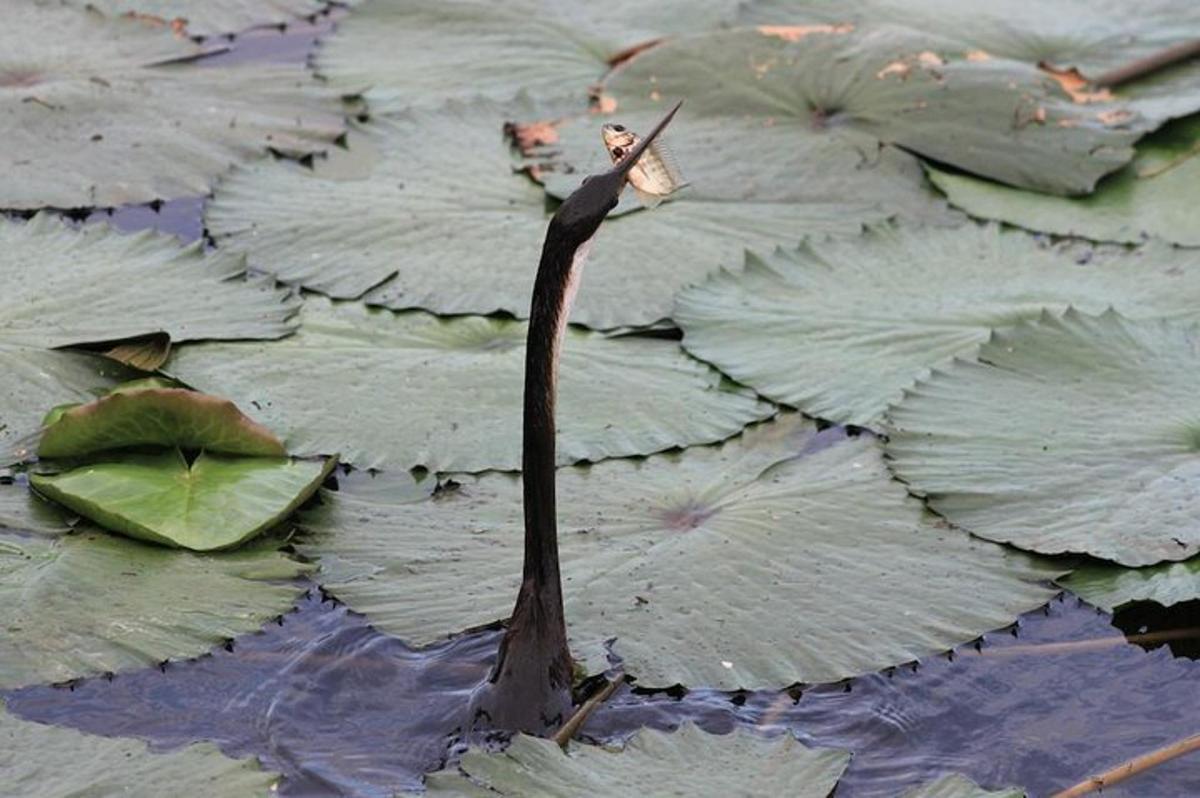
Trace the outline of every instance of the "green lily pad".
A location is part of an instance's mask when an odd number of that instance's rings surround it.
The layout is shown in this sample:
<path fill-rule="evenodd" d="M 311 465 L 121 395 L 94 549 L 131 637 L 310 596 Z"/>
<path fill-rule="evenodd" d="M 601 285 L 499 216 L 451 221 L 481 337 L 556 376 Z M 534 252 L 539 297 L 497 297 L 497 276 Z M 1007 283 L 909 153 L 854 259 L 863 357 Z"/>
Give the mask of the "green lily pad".
<path fill-rule="evenodd" d="M 203 452 L 190 465 L 178 449 L 156 454 L 130 453 L 54 475 L 32 474 L 29 481 L 37 491 L 109 529 L 155 543 L 201 551 L 235 547 L 283 521 L 317 490 L 336 464 L 336 457 L 325 460 L 293 460 L 283 457 L 227 457 Z"/>
<path fill-rule="evenodd" d="M 156 21 L 162 24 L 179 24 L 192 36 L 212 36 L 220 34 L 237 33 L 252 27 L 283 24 L 321 12 L 328 7 L 322 0 L 71 0 L 78 5 L 85 5 L 111 16 L 126 14 L 136 15 L 144 21 Z"/>
<path fill-rule="evenodd" d="M 1051 9 L 1036 0 L 991 0 L 965 3 L 952 0 L 841 0 L 831 3 L 808 0 L 755 0 L 742 6 L 740 21 L 771 25 L 810 24 L 819 21 L 866 26 L 885 24 L 899 25 L 940 38 L 976 59 L 1007 59 L 1058 71 L 1079 101 L 1101 111 L 1114 100 L 1136 111 L 1151 128 L 1165 120 L 1200 110 L 1200 64 L 1185 63 L 1153 73 L 1146 78 L 1126 83 L 1107 93 L 1084 85 L 1108 72 L 1200 37 L 1200 7 L 1175 0 L 1150 0 L 1138 4 L 1135 15 L 1124 0 L 1057 0 Z"/>
<path fill-rule="evenodd" d="M 1151 236 L 1185 246 L 1200 246 L 1200 225 L 1195 216 L 1200 200 L 1200 115 L 1170 124 L 1137 144 L 1137 156 L 1130 165 L 1099 183 L 1095 192 L 1085 197 L 1067 198 L 1035 194 L 971 177 L 928 167 L 930 178 L 952 203 L 976 217 L 995 219 L 1034 230 L 1062 235 L 1080 236 L 1096 240 L 1135 243 Z"/>
<path fill-rule="evenodd" d="M 358 298 L 395 309 L 422 308 L 445 314 L 506 312 L 525 318 L 548 217 L 545 192 L 525 175 L 513 173 L 519 163 L 500 131 L 505 120 L 513 117 L 500 106 L 482 101 L 466 105 L 453 103 L 437 111 L 415 111 L 365 127 L 362 138 L 379 151 L 380 161 L 367 179 L 355 181 L 324 177 L 291 163 L 265 161 L 235 172 L 222 183 L 206 211 L 206 224 L 223 249 L 246 253 L 253 267 L 336 298 Z M 898 207 L 919 206 L 920 175 L 915 159 L 891 150 L 861 169 L 873 175 L 857 185 L 878 187 L 889 181 L 908 188 L 887 209 L 866 194 L 854 197 L 843 191 L 826 200 L 811 194 L 790 198 L 727 195 L 719 201 L 673 202 L 651 212 L 631 213 L 605 223 L 593 248 L 571 320 L 598 329 L 651 324 L 668 316 L 675 292 L 740 257 L 745 247 L 770 248 L 781 242 L 798 242 L 805 232 L 854 233 L 864 221 L 884 219 Z M 538 117 L 538 107 L 526 103 L 513 113 L 518 118 Z M 598 135 L 588 147 L 602 151 Z M 321 226 L 304 222 L 319 216 Z M 844 169 L 836 179 L 850 179 Z"/>
<path fill-rule="evenodd" d="M 70 729 L 23 721 L 6 712 L 0 703 L 0 769 L 5 773 L 5 790 L 25 798 L 65 798 L 69 796 L 121 796 L 125 798 L 159 798 L 165 795 L 202 795 L 213 798 L 243 798 L 273 795 L 280 775 L 262 771 L 256 759 L 233 760 L 223 755 L 215 745 L 204 743 L 169 752 L 153 753 L 144 741 L 89 735 Z"/>
<path fill-rule="evenodd" d="M 269 430 L 243 414 L 232 401 L 181 388 L 155 386 L 119 387 L 102 398 L 76 406 L 55 408 L 47 418 L 38 449 L 39 456 L 46 458 L 76 457 L 108 449 L 147 445 L 202 449 L 208 452 L 266 457 L 286 457 L 287 449 Z"/>
<path fill-rule="evenodd" d="M 299 333 L 280 342 L 188 345 L 177 349 L 167 369 L 191 386 L 235 400 L 284 437 L 288 450 L 299 455 L 341 452 L 343 460 L 363 468 L 423 466 L 435 471 L 519 468 L 526 324 L 508 320 L 474 317 L 444 319 L 420 312 L 401 314 L 311 296 L 303 306 Z M 569 328 L 562 357 L 558 405 L 558 447 L 562 463 L 644 454 L 670 448 L 720 440 L 739 432 L 744 425 L 770 416 L 775 409 L 743 388 L 725 384 L 719 373 L 683 354 L 676 341 L 631 337 L 616 338 Z"/>
<path fill-rule="evenodd" d="M 650 4 L 629 0 L 613 0 L 603 5 L 552 0 L 511 0 L 500 4 L 486 0 L 375 0 L 348 17 L 317 51 L 316 71 L 343 94 L 362 95 L 376 113 L 393 113 L 414 105 L 439 105 L 448 99 L 468 100 L 479 96 L 505 102 L 523 90 L 540 99 L 570 101 L 576 108 L 586 101 L 587 88 L 601 78 L 611 63 L 665 35 L 713 28 L 733 18 L 737 0 L 663 0 Z"/>
<path fill-rule="evenodd" d="M 53 534 L 53 527 L 45 524 L 33 533 L 0 532 L 0 628 L 4 628 L 6 645 L 0 648 L 0 690 L 150 666 L 168 659 L 198 656 L 226 640 L 258 629 L 266 621 L 288 610 L 304 587 L 291 580 L 314 569 L 277 551 L 280 542 L 268 539 L 219 555 L 205 555 L 150 545 L 87 528 L 72 534 Z M 0 485 L 0 508 L 10 517 L 18 514 L 20 503 L 35 501 L 23 485 Z"/>
<path fill-rule="evenodd" d="M 1133 567 L 1187 559 L 1200 551 L 1200 426 L 1196 423 L 1200 388 L 1200 333 L 1194 325 L 1162 320 L 1130 320 L 1111 310 L 1094 317 L 1070 309 L 1061 318 L 1045 313 L 1040 321 L 997 332 L 979 349 L 978 362 L 956 361 L 912 389 L 889 413 L 887 447 L 893 471 L 949 521 L 980 536 L 1048 554 L 1085 553 Z"/>
<path fill-rule="evenodd" d="M 927 784 L 904 793 L 902 798 L 1025 798 L 1025 792 L 1015 788 L 1010 788 L 993 791 L 985 790 L 966 777 L 956 774 L 950 774 Z"/>
<path fill-rule="evenodd" d="M 0 345 L 0 374 L 5 375 L 0 382 L 0 465 L 23 461 L 31 457 L 36 448 L 46 409 L 61 405 L 88 402 L 120 383 L 136 377 L 137 372 L 109 359 L 95 355 Z"/>
<path fill-rule="evenodd" d="M 1165 563 L 1139 568 L 1130 568 L 1097 561 L 1089 562 L 1077 567 L 1071 574 L 1059 579 L 1058 583 L 1091 604 L 1110 612 L 1128 604 L 1141 601 L 1151 601 L 1166 607 L 1200 598 L 1200 558 L 1194 557 L 1186 561 Z"/>
<path fill-rule="evenodd" d="M 104 224 L 74 228 L 53 214 L 42 213 L 25 223 L 0 218 L 0 279 L 6 288 L 0 296 L 0 343 L 50 348 L 122 340 L 165 331 L 173 342 L 204 339 L 274 339 L 290 334 L 298 301 L 268 280 L 245 277 L 245 258 L 223 253 L 205 254 L 202 243 L 181 249 L 175 237 L 148 231 L 127 236 Z"/>
<path fill-rule="evenodd" d="M 558 480 L 559 543 L 571 646 L 591 673 L 606 668 L 606 640 L 616 637 L 615 652 L 645 686 L 702 685 L 723 689 L 780 687 L 791 683 L 832 681 L 923 657 L 1004 625 L 1053 596 L 1053 569 L 1014 552 L 931 523 L 919 504 L 886 474 L 878 444 L 867 435 L 822 447 L 813 438 L 815 425 L 792 413 L 718 446 L 560 470 Z M 509 610 L 521 578 L 523 530 L 520 478 L 512 474 L 455 477 L 460 485 L 418 502 L 402 477 L 352 481 L 324 497 L 329 505 L 301 515 L 300 550 L 329 566 L 322 584 L 385 630 L 419 646 L 496 619 Z"/>
<path fill-rule="evenodd" d="M 554 741 L 519 734 L 503 752 L 489 752 L 473 749 L 464 754 L 457 770 L 431 774 L 426 779 L 427 796 L 591 796 L 595 798 L 618 798 L 669 785 L 670 794 L 703 796 L 762 795 L 788 796 L 792 798 L 827 798 L 851 760 L 848 751 L 806 748 L 790 735 L 768 738 L 740 729 L 726 735 L 710 735 L 688 722 L 671 734 L 645 728 L 633 736 L 620 752 L 589 745 L 574 745 L 566 754 Z"/>
<path fill-rule="evenodd" d="M 992 330 L 1039 316 L 1045 307 L 1061 312 L 1069 306 L 1096 313 L 1113 306 L 1135 317 L 1200 318 L 1200 253 L 1185 253 L 1157 243 L 1132 252 L 1051 246 L 1019 231 L 971 225 L 952 230 L 893 226 L 871 228 L 859 239 L 811 240 L 796 251 L 779 251 L 764 257 L 748 254 L 743 271 L 722 273 L 679 295 L 673 317 L 685 332 L 684 348 L 768 397 L 824 419 L 875 426 L 884 410 L 918 379 L 954 357 L 970 357 Z"/>
<path fill-rule="evenodd" d="M 804 185 L 804 173 L 815 173 L 820 186 L 836 175 L 858 181 L 854 165 L 872 163 L 881 145 L 891 144 L 936 161 L 1009 184 L 1061 195 L 1090 192 L 1099 178 L 1125 165 L 1133 156 L 1132 144 L 1143 132 L 1070 100 L 1051 77 L 1029 64 L 1006 60 L 974 61 L 950 42 L 900 27 L 848 28 L 818 25 L 799 34 L 788 28 L 736 29 L 670 39 L 624 64 L 604 81 L 603 95 L 623 123 L 629 115 L 658 116 L 678 98 L 688 98 L 671 130 L 685 175 L 696 184 L 695 192 L 803 193 L 820 189 Z M 577 166 L 593 156 L 594 146 L 578 151 L 562 148 L 561 161 Z M 832 158 L 831 167 L 804 164 L 815 156 Z M 1111 114 L 1120 109 L 1108 103 L 1104 109 Z"/>
<path fill-rule="evenodd" d="M 0 207 L 17 208 L 110 206 L 209 193 L 215 177 L 235 163 L 272 149 L 289 153 L 322 152 L 344 129 L 337 94 L 319 87 L 304 66 L 291 64 L 200 66 L 186 62 L 204 53 L 204 48 L 165 29 L 124 17 L 112 18 L 57 3 L 28 2 L 7 8 L 0 41 L 5 63 L 0 69 L 0 171 L 6 176 L 0 191 Z"/>

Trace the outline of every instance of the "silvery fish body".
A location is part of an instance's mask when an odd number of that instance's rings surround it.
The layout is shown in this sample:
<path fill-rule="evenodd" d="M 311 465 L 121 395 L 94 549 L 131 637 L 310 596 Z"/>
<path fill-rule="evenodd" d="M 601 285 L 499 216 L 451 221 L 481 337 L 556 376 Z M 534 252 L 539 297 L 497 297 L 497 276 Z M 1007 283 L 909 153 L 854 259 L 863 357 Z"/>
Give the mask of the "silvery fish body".
<path fill-rule="evenodd" d="M 663 199 L 687 185 L 676 165 L 673 157 L 660 139 L 652 142 L 628 173 L 628 179 L 643 205 L 651 208 L 657 206 Z M 604 124 L 601 130 L 604 143 L 614 164 L 618 162 L 640 142 L 640 138 L 620 124 Z"/>

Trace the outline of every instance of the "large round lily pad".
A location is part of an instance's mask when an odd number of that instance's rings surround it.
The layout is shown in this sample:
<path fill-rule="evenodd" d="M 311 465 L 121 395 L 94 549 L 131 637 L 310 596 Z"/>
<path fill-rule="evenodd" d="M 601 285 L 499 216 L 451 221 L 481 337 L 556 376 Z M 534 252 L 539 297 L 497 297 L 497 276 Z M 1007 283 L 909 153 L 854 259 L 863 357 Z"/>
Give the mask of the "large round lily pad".
<path fill-rule="evenodd" d="M 853 164 L 871 164 L 882 144 L 891 144 L 966 171 L 1014 185 L 1057 194 L 1088 193 L 1099 178 L 1130 161 L 1139 131 L 1085 105 L 1074 104 L 1053 79 L 1030 64 L 1003 60 L 975 61 L 947 41 L 900 27 L 816 26 L 799 30 L 772 28 L 731 30 L 674 38 L 637 56 L 612 73 L 602 88 L 613 117 L 662 114 L 678 98 L 688 99 L 671 130 L 685 175 L 712 175 L 703 191 L 805 192 L 804 173 L 814 172 L 823 185 L 835 173 L 855 178 Z M 795 167 L 817 156 L 831 157 L 833 168 L 818 166 Z M 571 165 L 580 161 L 580 153 L 563 148 L 563 159 Z M 752 182 L 744 176 L 764 172 Z"/>
<path fill-rule="evenodd" d="M 1168 607 L 1179 603 L 1200 599 L 1200 558 L 1194 557 L 1186 561 L 1165 563 L 1139 568 L 1132 568 L 1094 561 L 1085 563 L 1057 582 L 1089 603 L 1111 612 L 1129 603 L 1148 601 Z"/>
<path fill-rule="evenodd" d="M 749 255 L 741 272 L 724 272 L 680 294 L 672 316 L 685 331 L 684 348 L 767 396 L 821 418 L 866 425 L 876 424 L 885 408 L 916 380 L 955 356 L 969 357 L 994 329 L 1038 316 L 1045 307 L 1060 311 L 1070 306 L 1097 313 L 1112 305 L 1134 317 L 1175 317 L 1200 319 L 1200 254 L 1187 254 L 1156 243 L 1135 252 L 1057 247 L 1018 231 L 970 225 L 951 230 L 896 226 L 872 228 L 858 239 L 812 240 L 795 251 L 779 251 L 764 257 Z"/>
<path fill-rule="evenodd" d="M 267 280 L 245 278 L 245 258 L 225 253 L 205 254 L 201 243 L 181 250 L 175 237 L 148 231 L 129 236 L 103 224 L 74 228 L 52 214 L 42 213 L 27 222 L 0 219 L 0 277 L 5 289 L 0 294 L 0 344 L 52 347 L 115 341 L 165 331 L 173 342 L 203 339 L 275 339 L 291 333 L 297 301 Z"/>
<path fill-rule="evenodd" d="M 228 33 L 237 33 L 252 27 L 287 23 L 322 11 L 329 5 L 321 0 L 71 0 L 78 5 L 87 5 L 109 15 L 127 14 L 136 15 L 144 21 L 184 28 L 190 36 L 209 36 Z"/>
<path fill-rule="evenodd" d="M 281 522 L 316 491 L 337 460 L 291 460 L 281 457 L 235 457 L 202 453 L 190 464 L 177 449 L 155 454 L 127 453 L 57 474 L 33 474 L 29 479 L 35 490 L 109 529 L 155 543 L 201 551 L 234 547 Z"/>
<path fill-rule="evenodd" d="M 1044 553 L 1080 552 L 1132 566 L 1187 559 L 1200 551 L 1200 397 L 1200 333 L 1194 325 L 1160 320 L 1133 321 L 1111 311 L 1093 317 L 1071 309 L 1060 318 L 1047 313 L 1038 321 L 995 333 L 979 350 L 978 362 L 958 361 L 932 374 L 889 411 L 888 450 L 894 472 L 948 520 L 980 536 Z"/>
<path fill-rule="evenodd" d="M 974 216 L 999 220 L 1034 230 L 1062 235 L 1074 235 L 1102 241 L 1139 242 L 1151 235 L 1184 246 L 1200 246 L 1200 225 L 1195 212 L 1200 203 L 1200 115 L 1170 124 L 1139 142 L 1134 162 L 1100 182 L 1093 194 L 1076 198 L 1056 197 L 1028 192 L 965 175 L 929 167 L 930 178 L 952 203 Z"/>
<path fill-rule="evenodd" d="M 526 176 L 514 172 L 519 163 L 501 131 L 506 114 L 499 106 L 481 101 L 466 105 L 453 103 L 438 111 L 414 111 L 366 127 L 359 145 L 377 147 L 381 160 L 366 179 L 353 181 L 322 177 L 294 164 L 268 161 L 237 171 L 221 185 L 206 212 L 207 225 L 223 248 L 248 255 L 251 266 L 336 298 L 358 298 L 395 309 L 422 308 L 441 313 L 490 313 L 501 309 L 522 318 L 528 314 L 529 298 L 549 215 L 543 190 Z M 892 213 L 865 190 L 857 196 L 841 191 L 831 199 L 812 194 L 789 198 L 728 193 L 705 201 L 671 203 L 651 212 L 631 213 L 605 223 L 593 248 L 571 320 L 597 329 L 650 324 L 667 317 L 675 292 L 726 264 L 738 261 L 745 247 L 770 248 L 781 242 L 798 242 L 805 232 L 855 233 L 861 222 L 881 219 Z M 891 181 L 908 187 L 892 208 L 919 204 L 920 169 L 906 156 L 893 152 L 862 171 L 885 176 L 864 179 L 863 187 Z M 835 177 L 847 180 L 862 158 L 855 156 Z M 520 117 L 539 115 L 534 105 L 523 104 Z M 587 146 L 600 155 L 603 150 L 598 135 Z"/>
<path fill-rule="evenodd" d="M 4 628 L 6 645 L 0 648 L 0 689 L 154 665 L 166 659 L 198 656 L 226 639 L 258 629 L 266 621 L 290 608 L 301 589 L 293 579 L 313 569 L 275 550 L 278 544 L 268 540 L 219 555 L 202 555 L 155 546 L 87 528 L 69 535 L 0 533 L 0 628 Z M 0 508 L 32 500 L 24 485 L 0 485 Z"/>
<path fill-rule="evenodd" d="M 1092 106 L 1097 112 L 1114 111 L 1114 101 L 1136 111 L 1142 119 L 1128 121 L 1153 127 L 1167 119 L 1200 110 L 1200 64 L 1186 62 L 1106 91 L 1087 84 L 1114 70 L 1200 37 L 1200 6 L 1176 0 L 1150 0 L 1138 3 L 1134 14 L 1125 0 L 1057 0 L 1051 7 L 1037 0 L 865 0 L 753 0 L 741 8 L 740 21 L 779 26 L 820 22 L 863 25 L 896 24 L 940 38 L 977 61 L 1001 59 L 1042 66 L 1048 74 L 1055 75 L 1077 103 Z"/>
<path fill-rule="evenodd" d="M 188 63 L 204 49 L 164 28 L 126 17 L 108 18 L 97 12 L 50 2 L 10 3 L 0 35 L 4 62 L 0 69 L 0 170 L 6 177 L 0 189 L 0 207 L 15 208 L 109 206 L 209 193 L 213 179 L 232 164 L 270 149 L 292 153 L 319 152 L 344 130 L 336 94 L 318 87 L 302 65 L 204 66 Z"/>
<path fill-rule="evenodd" d="M 701 796 L 769 795 L 796 798 L 827 798 L 850 761 L 850 752 L 828 749 L 808 749 L 790 735 L 768 738 L 740 729 L 726 735 L 708 734 L 689 722 L 671 734 L 649 729 L 639 731 L 619 752 L 588 745 L 575 745 L 566 754 L 554 741 L 519 734 L 503 752 L 489 752 L 472 749 L 463 755 L 458 770 L 435 773 L 427 777 L 427 794 L 432 797 L 451 796 L 591 796 L 595 798 L 619 798 L 669 786 L 670 794 Z"/>
<path fill-rule="evenodd" d="M 653 3 L 619 0 L 599 4 L 585 0 L 404 0 L 372 0 L 339 25 L 336 34 L 322 43 L 316 58 L 317 71 L 344 94 L 364 95 L 373 111 L 391 113 L 413 105 L 439 105 L 448 98 L 469 99 L 479 96 L 505 102 L 523 90 L 542 100 L 564 100 L 581 106 L 589 86 L 596 82 L 615 60 L 668 34 L 713 28 L 730 19 L 739 4 L 734 0 L 659 0 Z"/>
<path fill-rule="evenodd" d="M 436 471 L 519 468 L 526 324 L 514 321 L 475 317 L 444 319 L 421 312 L 401 314 L 313 297 L 305 302 L 298 334 L 275 343 L 205 344 L 180 347 L 167 366 L 170 372 L 197 389 L 229 397 L 283 437 L 289 451 L 298 454 L 341 454 L 343 461 L 362 467 L 409 468 L 420 465 Z M 563 463 L 644 454 L 670 448 L 720 440 L 775 412 L 748 390 L 725 383 L 720 373 L 688 357 L 674 341 L 636 337 L 610 337 L 571 328 L 567 334 L 561 366 L 557 420 L 559 456 Z"/>
<path fill-rule="evenodd" d="M 152 753 L 144 741 L 88 735 L 74 730 L 23 721 L 10 714 L 0 704 L 0 769 L 4 774 L 6 792 L 22 798 L 65 798 L 69 796 L 121 796 L 125 798 L 159 798 L 166 795 L 202 795 L 208 798 L 264 798 L 274 794 L 279 775 L 262 771 L 254 759 L 228 759 L 212 744 L 197 744 L 177 751 Z"/>
<path fill-rule="evenodd" d="M 795 414 L 755 427 L 721 446 L 697 447 L 640 461 L 618 460 L 559 470 L 559 539 L 571 649 L 593 673 L 606 665 L 604 641 L 616 637 L 615 652 L 642 684 L 761 688 L 835 680 L 926 656 L 1008 623 L 1054 594 L 1042 581 L 1055 572 L 1024 556 L 929 522 L 920 505 L 886 474 L 877 442 L 867 436 L 823 446 L 813 439 L 813 425 Z M 301 517 L 301 551 L 330 565 L 322 584 L 381 628 L 419 646 L 506 615 L 520 582 L 523 532 L 520 478 L 512 474 L 483 474 L 421 502 L 396 478 L 356 481 L 326 496 L 329 505 Z"/>
<path fill-rule="evenodd" d="M 88 402 L 105 393 L 120 383 L 137 377 L 138 373 L 110 359 L 96 355 L 4 345 L 0 343 L 0 433 L 0 465 L 22 461 L 30 457 L 36 450 L 43 419 L 48 409 L 64 404 Z"/>
<path fill-rule="evenodd" d="M 151 380 L 149 386 L 141 387 L 145 380 L 116 387 L 107 395 L 89 403 L 55 409 L 48 418 L 38 448 L 39 456 L 47 458 L 76 457 L 108 449 L 145 445 L 178 447 L 217 453 L 272 457 L 281 457 L 287 454 L 285 447 L 269 430 L 246 416 L 228 400 L 177 387 L 164 387 Z"/>

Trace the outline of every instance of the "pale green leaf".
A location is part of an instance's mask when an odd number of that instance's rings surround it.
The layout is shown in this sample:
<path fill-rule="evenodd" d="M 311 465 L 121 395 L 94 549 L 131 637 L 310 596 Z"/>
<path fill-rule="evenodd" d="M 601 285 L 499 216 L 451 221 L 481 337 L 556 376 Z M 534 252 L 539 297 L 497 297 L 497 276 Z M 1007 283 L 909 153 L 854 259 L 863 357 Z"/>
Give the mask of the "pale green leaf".
<path fill-rule="evenodd" d="M 1134 321 L 1111 311 L 1094 317 L 1069 309 L 1061 318 L 1047 313 L 1038 321 L 995 333 L 978 351 L 978 362 L 956 361 L 917 385 L 889 412 L 887 449 L 894 472 L 949 521 L 980 536 L 1046 554 L 1083 553 L 1133 566 L 1188 559 L 1200 550 L 1200 338 L 1196 325 L 1155 319 Z"/>

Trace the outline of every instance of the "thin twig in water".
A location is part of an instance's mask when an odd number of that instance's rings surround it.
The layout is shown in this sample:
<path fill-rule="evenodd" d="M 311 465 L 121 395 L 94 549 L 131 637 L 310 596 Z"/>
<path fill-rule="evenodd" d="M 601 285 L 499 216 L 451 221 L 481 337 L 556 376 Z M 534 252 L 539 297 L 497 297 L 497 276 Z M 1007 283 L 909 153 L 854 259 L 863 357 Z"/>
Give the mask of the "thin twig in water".
<path fill-rule="evenodd" d="M 597 706 L 609 698 L 624 681 L 623 674 L 618 674 L 616 678 L 609 681 L 606 686 L 589 698 L 579 708 L 556 733 L 553 739 L 557 744 L 565 749 L 567 745 Z"/>
<path fill-rule="evenodd" d="M 1051 798 L 1076 798 L 1111 786 L 1155 766 L 1188 753 L 1200 750 L 1200 733 L 1167 746 L 1129 760 L 1101 774 L 1089 778 L 1067 789 L 1054 794 Z"/>

